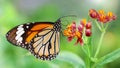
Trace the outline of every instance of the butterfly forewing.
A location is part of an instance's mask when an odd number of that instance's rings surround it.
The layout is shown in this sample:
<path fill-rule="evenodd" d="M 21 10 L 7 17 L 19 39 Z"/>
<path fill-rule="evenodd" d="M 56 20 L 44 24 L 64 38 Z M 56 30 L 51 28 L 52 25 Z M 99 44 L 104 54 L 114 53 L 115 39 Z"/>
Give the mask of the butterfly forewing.
<path fill-rule="evenodd" d="M 15 27 L 9 31 L 8 32 L 6 35 L 8 41 L 17 46 L 25 47 L 26 49 L 27 42 L 25 41 L 27 34 L 27 33 L 32 27 L 33 23 L 28 23 L 30 24 L 26 24 L 20 25 Z"/>

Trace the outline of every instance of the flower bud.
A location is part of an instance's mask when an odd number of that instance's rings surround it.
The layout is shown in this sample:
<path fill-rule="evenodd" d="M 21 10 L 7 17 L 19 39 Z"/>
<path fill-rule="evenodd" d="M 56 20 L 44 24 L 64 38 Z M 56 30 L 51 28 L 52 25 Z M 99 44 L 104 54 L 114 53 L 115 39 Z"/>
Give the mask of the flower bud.
<path fill-rule="evenodd" d="M 112 19 L 115 20 L 116 20 L 117 16 L 115 15 L 113 15 Z"/>
<path fill-rule="evenodd" d="M 76 29 L 76 23 L 74 21 L 72 24 L 72 29 Z"/>
<path fill-rule="evenodd" d="M 92 33 L 90 29 L 86 29 L 85 32 L 86 36 L 90 37 Z"/>
<path fill-rule="evenodd" d="M 75 33 L 76 29 L 76 23 L 74 21 L 71 25 L 71 29 L 72 33 Z"/>
<path fill-rule="evenodd" d="M 92 9 L 90 9 L 89 12 L 90 17 L 93 18 L 97 18 L 98 16 L 98 14 L 96 10 Z"/>
<path fill-rule="evenodd" d="M 86 29 L 91 29 L 92 25 L 91 22 L 88 22 L 86 25 Z"/>
<path fill-rule="evenodd" d="M 78 38 L 76 43 L 75 44 L 81 43 L 80 44 L 82 47 L 84 44 L 84 42 L 82 38 Z"/>
<path fill-rule="evenodd" d="M 80 32 L 83 31 L 84 27 L 81 23 L 78 27 L 78 31 Z"/>
<path fill-rule="evenodd" d="M 72 41 L 73 37 L 68 37 L 68 40 L 69 42 Z"/>

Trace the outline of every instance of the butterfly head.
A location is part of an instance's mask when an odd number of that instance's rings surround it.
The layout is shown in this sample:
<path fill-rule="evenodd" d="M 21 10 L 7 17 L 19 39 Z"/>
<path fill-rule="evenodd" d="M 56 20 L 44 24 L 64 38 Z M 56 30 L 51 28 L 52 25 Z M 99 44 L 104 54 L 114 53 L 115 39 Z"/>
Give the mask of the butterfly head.
<path fill-rule="evenodd" d="M 53 28 L 54 28 L 54 31 L 56 31 L 60 32 L 61 30 L 61 20 L 57 20 L 59 21 L 56 21 Z"/>

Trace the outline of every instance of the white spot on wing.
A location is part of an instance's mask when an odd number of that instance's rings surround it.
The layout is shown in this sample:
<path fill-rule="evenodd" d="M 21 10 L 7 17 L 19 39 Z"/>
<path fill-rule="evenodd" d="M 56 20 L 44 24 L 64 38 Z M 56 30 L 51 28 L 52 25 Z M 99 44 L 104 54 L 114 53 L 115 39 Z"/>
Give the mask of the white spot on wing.
<path fill-rule="evenodd" d="M 21 45 L 19 44 L 21 44 L 23 39 L 22 36 L 23 35 L 25 31 L 24 30 L 23 25 L 19 25 L 21 26 L 18 26 L 15 39 L 17 40 L 17 44 Z"/>
<path fill-rule="evenodd" d="M 18 40 L 19 37 L 21 37 L 21 35 L 25 32 L 23 31 L 18 34 L 17 35 L 15 39 Z"/>
<path fill-rule="evenodd" d="M 29 28 L 29 26 L 26 26 L 26 28 Z"/>
<path fill-rule="evenodd" d="M 18 44 L 19 42 L 22 43 L 23 38 L 21 37 L 17 40 Z"/>
<path fill-rule="evenodd" d="M 22 28 L 20 29 L 16 29 L 19 30 L 15 33 L 18 34 L 22 31 L 24 31 L 24 29 Z"/>

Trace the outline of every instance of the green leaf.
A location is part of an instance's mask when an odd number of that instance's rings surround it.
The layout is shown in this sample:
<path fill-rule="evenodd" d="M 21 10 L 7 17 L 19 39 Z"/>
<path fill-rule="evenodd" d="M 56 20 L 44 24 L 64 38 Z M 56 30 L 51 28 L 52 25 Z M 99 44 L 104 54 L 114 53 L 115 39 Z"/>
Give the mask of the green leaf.
<path fill-rule="evenodd" d="M 120 48 L 116 50 L 111 53 L 108 54 L 104 56 L 99 60 L 98 61 L 96 65 L 96 67 L 99 67 L 111 62 L 119 58 L 120 56 Z"/>
<path fill-rule="evenodd" d="M 78 56 L 73 53 L 69 52 L 61 52 L 57 58 L 58 60 L 67 62 L 73 65 L 74 67 L 75 68 L 85 68 L 85 64 L 83 60 Z"/>

